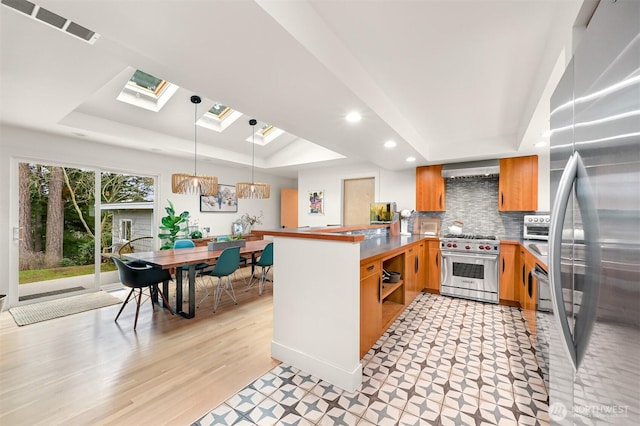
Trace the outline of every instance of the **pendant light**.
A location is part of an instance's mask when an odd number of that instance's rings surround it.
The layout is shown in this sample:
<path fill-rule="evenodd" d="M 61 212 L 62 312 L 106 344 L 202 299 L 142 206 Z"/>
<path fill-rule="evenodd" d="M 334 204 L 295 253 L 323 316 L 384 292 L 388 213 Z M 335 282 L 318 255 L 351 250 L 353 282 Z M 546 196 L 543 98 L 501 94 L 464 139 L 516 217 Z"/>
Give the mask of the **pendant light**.
<path fill-rule="evenodd" d="M 201 99 L 198 95 L 193 95 L 190 100 L 194 105 L 195 110 L 194 119 L 194 171 L 193 175 L 185 174 L 184 173 L 172 174 L 172 192 L 180 194 L 191 194 L 212 195 L 216 195 L 218 191 L 218 182 L 217 177 L 203 175 L 198 177 L 197 170 L 197 105 L 201 103 Z"/>
<path fill-rule="evenodd" d="M 270 197 L 270 185 L 267 183 L 256 183 L 254 179 L 255 144 L 255 125 L 257 124 L 257 120 L 250 118 L 249 123 L 252 127 L 252 175 L 251 182 L 238 182 L 236 185 L 236 197 L 244 199 L 256 198 L 257 199 L 266 199 Z"/>

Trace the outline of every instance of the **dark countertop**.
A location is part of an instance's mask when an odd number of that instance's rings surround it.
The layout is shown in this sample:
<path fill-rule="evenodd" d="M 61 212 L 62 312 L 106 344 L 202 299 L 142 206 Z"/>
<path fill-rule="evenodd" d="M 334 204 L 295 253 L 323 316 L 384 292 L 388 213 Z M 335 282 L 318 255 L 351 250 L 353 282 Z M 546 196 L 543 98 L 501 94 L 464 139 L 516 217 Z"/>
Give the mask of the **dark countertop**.
<path fill-rule="evenodd" d="M 388 236 L 363 240 L 360 244 L 360 261 L 380 255 L 393 250 L 401 248 L 404 246 L 418 242 L 427 238 L 432 238 L 437 239 L 437 237 L 426 237 L 422 235 L 417 234 L 405 236 L 403 235 L 397 236 Z"/>

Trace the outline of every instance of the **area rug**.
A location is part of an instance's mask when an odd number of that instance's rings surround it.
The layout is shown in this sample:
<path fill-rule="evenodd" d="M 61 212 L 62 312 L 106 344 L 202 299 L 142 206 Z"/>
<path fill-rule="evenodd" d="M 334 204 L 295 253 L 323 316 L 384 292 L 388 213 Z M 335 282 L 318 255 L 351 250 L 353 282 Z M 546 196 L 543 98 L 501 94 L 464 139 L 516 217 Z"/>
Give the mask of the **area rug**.
<path fill-rule="evenodd" d="M 103 291 L 97 291 L 80 295 L 68 297 L 56 300 L 48 301 L 10 308 L 9 311 L 13 317 L 18 326 L 22 326 L 65 316 L 112 305 L 122 303 L 122 300 Z"/>

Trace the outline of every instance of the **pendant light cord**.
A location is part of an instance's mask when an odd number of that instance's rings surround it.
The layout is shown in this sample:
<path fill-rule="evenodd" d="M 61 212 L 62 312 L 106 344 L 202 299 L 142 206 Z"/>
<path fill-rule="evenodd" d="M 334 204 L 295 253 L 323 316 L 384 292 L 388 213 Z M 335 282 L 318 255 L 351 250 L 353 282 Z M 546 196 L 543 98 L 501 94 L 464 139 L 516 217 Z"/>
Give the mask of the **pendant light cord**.
<path fill-rule="evenodd" d="M 252 182 L 250 183 L 255 184 L 254 173 L 255 153 L 255 125 L 256 124 L 252 125 Z"/>
<path fill-rule="evenodd" d="M 194 102 L 194 176 L 197 176 L 197 104 L 198 103 Z"/>

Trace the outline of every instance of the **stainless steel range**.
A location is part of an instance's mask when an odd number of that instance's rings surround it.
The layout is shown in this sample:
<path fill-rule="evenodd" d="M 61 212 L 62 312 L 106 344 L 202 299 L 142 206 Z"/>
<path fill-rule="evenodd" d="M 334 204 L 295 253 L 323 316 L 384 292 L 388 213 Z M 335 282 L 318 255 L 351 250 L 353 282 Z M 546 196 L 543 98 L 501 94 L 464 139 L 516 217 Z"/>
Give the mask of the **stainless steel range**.
<path fill-rule="evenodd" d="M 440 294 L 494 303 L 499 303 L 499 287 L 498 262 L 500 246 L 499 240 L 495 236 L 477 235 L 470 234 L 458 235 L 448 234 L 441 238 L 440 244 L 442 258 L 441 281 Z"/>

